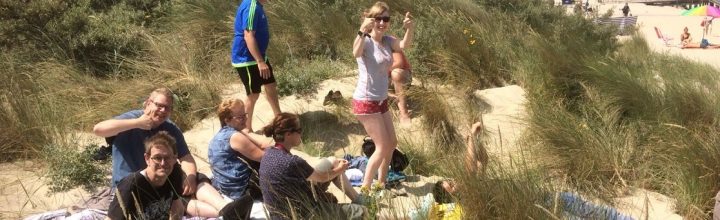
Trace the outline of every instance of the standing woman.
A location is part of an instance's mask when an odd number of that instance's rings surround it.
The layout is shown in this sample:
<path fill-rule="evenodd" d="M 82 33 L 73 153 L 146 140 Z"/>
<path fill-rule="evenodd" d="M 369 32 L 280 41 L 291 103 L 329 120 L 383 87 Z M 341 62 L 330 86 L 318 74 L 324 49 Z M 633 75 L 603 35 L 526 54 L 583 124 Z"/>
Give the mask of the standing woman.
<path fill-rule="evenodd" d="M 354 113 L 376 145 L 376 151 L 370 156 L 363 180 L 361 191 L 369 189 L 375 175 L 379 173 L 379 185 L 385 185 L 389 164 L 392 154 L 397 144 L 395 129 L 392 121 L 392 117 L 388 111 L 387 90 L 389 82 L 387 74 L 390 70 L 393 60 L 392 55 L 393 51 L 402 51 L 398 41 L 384 34 L 389 28 L 390 16 L 388 4 L 380 1 L 374 4 L 366 14 L 357 36 L 353 44 L 353 54 L 357 61 L 359 69 L 358 83 L 354 92 L 352 104 Z"/>

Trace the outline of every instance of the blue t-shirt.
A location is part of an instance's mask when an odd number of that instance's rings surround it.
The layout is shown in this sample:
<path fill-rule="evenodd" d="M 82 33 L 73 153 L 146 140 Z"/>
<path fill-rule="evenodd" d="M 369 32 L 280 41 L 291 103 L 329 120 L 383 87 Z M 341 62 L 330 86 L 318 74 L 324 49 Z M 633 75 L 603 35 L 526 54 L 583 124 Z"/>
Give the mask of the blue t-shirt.
<path fill-rule="evenodd" d="M 145 169 L 147 166 L 144 159 L 145 148 L 144 141 L 148 138 L 156 134 L 160 131 L 166 131 L 175 138 L 178 155 L 179 158 L 189 154 L 188 146 L 180 129 L 168 119 L 156 128 L 149 130 L 145 130 L 137 128 L 121 132 L 115 136 L 112 145 L 112 180 L 111 184 L 113 188 L 125 177 L 135 172 Z M 135 119 L 143 115 L 143 110 L 133 110 L 115 117 L 115 119 Z"/>
<path fill-rule="evenodd" d="M 244 38 L 244 30 L 255 31 L 255 38 L 262 57 L 266 59 L 266 52 L 270 38 L 268 22 L 262 5 L 256 0 L 243 0 L 238 8 L 234 25 L 234 37 L 231 52 L 232 67 L 243 67 L 257 64 L 249 50 L 246 42 Z"/>
<path fill-rule="evenodd" d="M 230 144 L 230 140 L 233 134 L 238 131 L 227 125 L 222 127 L 209 143 L 208 156 L 212 170 L 213 176 L 212 185 L 216 188 L 223 194 L 234 200 L 240 199 L 248 184 L 251 175 L 253 171 L 248 166 L 249 161 L 244 161 L 240 159 L 240 153 L 231 148 Z"/>

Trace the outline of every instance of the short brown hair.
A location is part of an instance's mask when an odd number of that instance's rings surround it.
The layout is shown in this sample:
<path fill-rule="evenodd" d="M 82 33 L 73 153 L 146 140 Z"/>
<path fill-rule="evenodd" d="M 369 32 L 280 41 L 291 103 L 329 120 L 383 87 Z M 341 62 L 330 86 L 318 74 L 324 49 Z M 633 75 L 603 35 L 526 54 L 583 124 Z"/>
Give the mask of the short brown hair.
<path fill-rule="evenodd" d="M 177 155 L 176 140 L 166 131 L 161 131 L 147 139 L 144 143 L 145 147 L 145 152 L 146 154 L 150 154 L 152 148 L 157 147 L 161 147 L 161 146 L 165 147 L 171 151 L 174 155 Z"/>
<path fill-rule="evenodd" d="M 226 124 L 226 120 L 232 117 L 232 112 L 231 108 L 236 105 L 243 105 L 244 107 L 244 103 L 239 99 L 235 98 L 234 99 L 230 99 L 222 101 L 218 107 L 217 110 L 217 116 L 220 120 L 221 126 L 225 126 Z"/>
<path fill-rule="evenodd" d="M 174 95 L 170 89 L 166 87 L 161 87 L 154 89 L 150 94 L 148 98 L 148 99 L 152 99 L 154 97 L 158 95 L 162 95 L 169 99 L 171 102 L 172 103 L 174 104 Z"/>

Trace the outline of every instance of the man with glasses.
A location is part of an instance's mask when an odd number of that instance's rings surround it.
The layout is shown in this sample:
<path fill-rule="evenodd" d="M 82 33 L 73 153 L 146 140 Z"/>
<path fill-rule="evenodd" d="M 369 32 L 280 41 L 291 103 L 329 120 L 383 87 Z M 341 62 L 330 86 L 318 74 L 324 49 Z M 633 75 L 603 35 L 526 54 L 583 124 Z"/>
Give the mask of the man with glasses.
<path fill-rule="evenodd" d="M 169 176 L 176 162 L 177 152 L 174 138 L 164 131 L 160 131 L 145 142 L 144 159 L 148 166 L 141 171 L 132 173 L 121 180 L 117 186 L 117 193 L 110 205 L 108 212 L 108 217 L 114 220 L 119 219 L 180 219 L 183 214 L 183 206 L 179 197 L 174 191 L 172 185 L 177 183 L 171 183 Z"/>
<path fill-rule="evenodd" d="M 152 92 L 143 104 L 143 109 L 130 111 L 111 119 L 100 122 L 94 126 L 93 131 L 96 135 L 107 138 L 113 138 L 112 145 L 112 180 L 111 185 L 114 190 L 121 180 L 132 173 L 145 169 L 147 165 L 144 159 L 144 141 L 161 131 L 166 132 L 176 140 L 177 154 L 180 165 L 176 167 L 169 178 L 179 180 L 182 184 L 173 186 L 176 192 L 188 197 L 182 200 L 185 204 L 188 215 L 204 217 L 217 217 L 223 214 L 222 211 L 228 204 L 209 183 L 209 179 L 203 175 L 198 175 L 195 161 L 190 153 L 181 130 L 173 123 L 169 119 L 173 109 L 174 97 L 171 91 L 166 88 L 158 88 Z"/>

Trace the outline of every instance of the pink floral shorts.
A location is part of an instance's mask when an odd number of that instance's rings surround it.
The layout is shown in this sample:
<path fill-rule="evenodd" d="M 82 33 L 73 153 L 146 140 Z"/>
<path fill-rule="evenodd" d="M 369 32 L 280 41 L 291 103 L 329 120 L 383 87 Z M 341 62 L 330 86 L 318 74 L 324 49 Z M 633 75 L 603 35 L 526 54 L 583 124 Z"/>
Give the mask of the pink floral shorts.
<path fill-rule="evenodd" d="M 358 100 L 352 99 L 353 114 L 358 115 L 381 114 L 386 112 L 389 110 L 387 102 L 387 99 L 381 101 L 365 100 Z"/>

